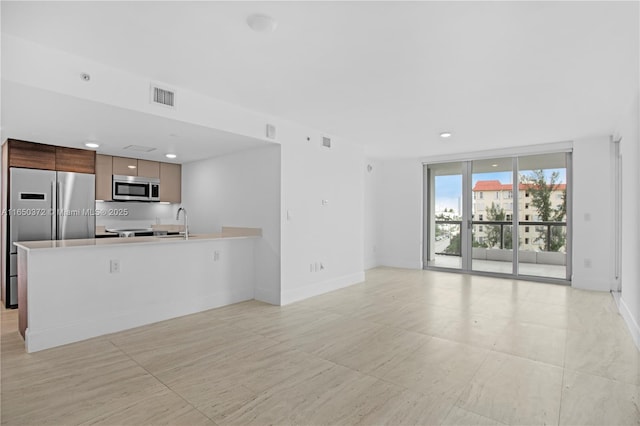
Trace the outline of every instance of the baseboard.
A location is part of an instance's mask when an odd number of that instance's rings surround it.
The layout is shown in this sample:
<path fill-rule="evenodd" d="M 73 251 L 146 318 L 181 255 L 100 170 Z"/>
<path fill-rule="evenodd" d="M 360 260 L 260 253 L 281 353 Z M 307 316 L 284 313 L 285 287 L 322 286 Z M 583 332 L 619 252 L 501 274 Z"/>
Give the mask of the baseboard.
<path fill-rule="evenodd" d="M 619 311 L 622 317 L 626 323 L 628 328 L 635 343 L 640 351 L 640 327 L 638 323 L 632 314 L 625 302 L 621 297 L 619 300 Z"/>
<path fill-rule="evenodd" d="M 35 331 L 27 328 L 25 335 L 25 347 L 29 353 L 105 335 L 162 321 L 196 313 L 244 301 L 253 299 L 253 294 L 247 291 L 241 294 L 223 292 L 191 299 L 178 305 L 173 302 L 146 306 L 146 309 L 139 309 L 111 316 L 75 324 L 70 324 L 54 328 L 47 328 Z"/>
<path fill-rule="evenodd" d="M 397 268 L 410 269 L 424 269 L 421 261 L 403 259 L 383 258 L 379 261 L 377 266 L 393 267 Z"/>
<path fill-rule="evenodd" d="M 280 305 L 280 294 L 268 289 L 260 288 L 255 288 L 255 300 L 275 305 Z"/>
<path fill-rule="evenodd" d="M 366 270 L 375 268 L 379 266 L 381 266 L 379 261 L 377 259 L 375 260 L 365 260 L 364 265 L 364 269 Z"/>
<path fill-rule="evenodd" d="M 578 289 L 585 290 L 597 291 L 610 292 L 610 283 L 606 280 L 599 280 L 581 277 L 577 277 L 574 275 L 571 282 L 571 287 Z"/>
<path fill-rule="evenodd" d="M 282 293 L 281 300 L 281 305 L 284 305 L 336 290 L 362 282 L 365 280 L 365 273 L 365 271 L 343 276 L 329 280 L 316 283 L 299 288 L 293 289 Z"/>

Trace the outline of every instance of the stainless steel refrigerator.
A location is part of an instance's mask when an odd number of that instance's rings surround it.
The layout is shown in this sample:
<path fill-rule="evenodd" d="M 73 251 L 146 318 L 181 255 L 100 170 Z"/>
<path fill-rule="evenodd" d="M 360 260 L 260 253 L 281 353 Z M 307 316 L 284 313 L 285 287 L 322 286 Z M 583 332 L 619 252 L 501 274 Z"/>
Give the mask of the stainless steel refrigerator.
<path fill-rule="evenodd" d="M 7 307 L 16 307 L 18 302 L 17 281 L 17 249 L 13 243 L 19 241 L 60 240 L 66 239 L 93 238 L 95 234 L 95 175 L 91 174 L 17 168 L 10 168 L 10 188 L 8 232 L 10 237 L 9 246 L 10 260 L 5 299 Z"/>

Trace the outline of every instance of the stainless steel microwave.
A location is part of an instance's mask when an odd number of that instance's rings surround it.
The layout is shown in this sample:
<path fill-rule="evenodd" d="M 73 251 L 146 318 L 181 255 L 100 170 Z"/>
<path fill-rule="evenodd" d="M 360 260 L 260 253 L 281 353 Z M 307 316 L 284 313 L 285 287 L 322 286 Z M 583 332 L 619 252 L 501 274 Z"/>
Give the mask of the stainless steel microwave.
<path fill-rule="evenodd" d="M 156 178 L 152 178 L 120 175 L 113 175 L 113 192 L 112 197 L 114 201 L 160 201 L 159 190 L 160 180 Z"/>

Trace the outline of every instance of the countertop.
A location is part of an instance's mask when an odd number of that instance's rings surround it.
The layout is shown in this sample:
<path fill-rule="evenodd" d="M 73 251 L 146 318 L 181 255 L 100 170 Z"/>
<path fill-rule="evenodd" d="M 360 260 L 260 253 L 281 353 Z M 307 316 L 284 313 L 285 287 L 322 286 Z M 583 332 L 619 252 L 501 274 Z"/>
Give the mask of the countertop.
<path fill-rule="evenodd" d="M 262 236 L 262 228 L 223 227 L 221 233 L 213 233 L 189 235 L 189 239 L 185 241 L 184 236 L 173 235 L 171 236 L 157 236 L 141 237 L 119 238 L 94 238 L 84 239 L 54 240 L 19 242 L 13 243 L 18 247 L 26 250 L 55 249 L 77 247 L 106 246 L 145 244 L 172 243 L 187 243 L 195 241 L 201 241 L 221 239 L 253 238 Z"/>

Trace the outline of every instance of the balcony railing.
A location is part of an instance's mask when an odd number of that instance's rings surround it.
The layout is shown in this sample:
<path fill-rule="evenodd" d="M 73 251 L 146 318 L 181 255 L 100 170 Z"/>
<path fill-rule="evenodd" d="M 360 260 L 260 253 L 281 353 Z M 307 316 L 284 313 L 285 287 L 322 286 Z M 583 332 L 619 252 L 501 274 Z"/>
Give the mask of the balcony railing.
<path fill-rule="evenodd" d="M 453 251 L 445 251 L 451 246 L 451 242 L 456 235 L 459 235 L 462 224 L 461 220 L 436 220 L 436 244 L 438 240 L 438 236 L 448 235 L 450 244 L 442 250 L 435 253 L 439 255 L 461 256 L 461 245 L 459 242 Z M 534 233 L 537 233 L 536 241 L 540 239 L 540 228 L 544 228 L 544 251 L 550 251 L 550 245 L 552 241 L 552 228 L 559 227 L 567 227 L 567 222 L 519 221 L 517 226 L 529 226 L 535 228 Z M 500 228 L 497 248 L 503 249 L 508 244 L 505 244 L 505 230 L 513 227 L 513 221 L 471 221 L 470 226 L 496 227 Z M 566 231 L 561 234 L 566 237 Z M 450 229 L 453 225 L 454 230 Z M 486 234 L 487 231 L 482 230 Z M 439 225 L 441 228 L 437 229 Z"/>
<path fill-rule="evenodd" d="M 438 237 L 447 236 L 450 244 L 444 248 L 445 249 L 435 253 L 438 255 L 451 256 L 456 256 L 461 257 L 461 245 L 462 244 L 458 243 L 457 250 L 453 251 L 445 251 L 450 248 L 454 237 L 460 234 L 461 227 L 463 222 L 459 220 L 435 220 L 436 228 L 436 247 L 438 244 Z M 448 225 L 445 227 L 441 227 L 438 233 L 438 225 Z M 455 228 L 452 230 L 451 228 Z"/>

